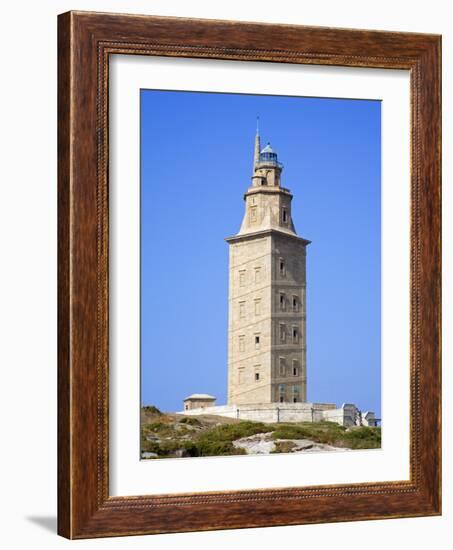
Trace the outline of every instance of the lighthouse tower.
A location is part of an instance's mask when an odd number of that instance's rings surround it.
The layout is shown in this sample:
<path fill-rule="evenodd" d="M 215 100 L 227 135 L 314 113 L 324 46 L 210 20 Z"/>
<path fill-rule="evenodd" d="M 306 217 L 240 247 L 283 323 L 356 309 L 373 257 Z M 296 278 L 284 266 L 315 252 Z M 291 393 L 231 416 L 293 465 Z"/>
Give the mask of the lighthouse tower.
<path fill-rule="evenodd" d="M 292 219 L 291 204 L 293 197 L 289 190 L 281 185 L 282 164 L 269 143 L 261 149 L 258 129 L 255 139 L 253 169 L 250 186 L 244 195 L 245 213 L 239 233 L 226 239 L 229 244 L 229 304 L 228 347 L 228 404 L 298 403 L 306 401 L 307 381 L 306 356 L 306 247 L 311 242 L 298 236 Z"/>

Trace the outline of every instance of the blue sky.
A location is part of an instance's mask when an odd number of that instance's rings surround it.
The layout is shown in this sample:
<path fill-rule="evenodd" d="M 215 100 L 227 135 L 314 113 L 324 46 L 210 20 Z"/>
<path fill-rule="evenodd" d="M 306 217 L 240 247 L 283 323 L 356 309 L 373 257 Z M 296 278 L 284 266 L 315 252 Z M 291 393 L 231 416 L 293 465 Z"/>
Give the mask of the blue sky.
<path fill-rule="evenodd" d="M 307 356 L 308 400 L 318 402 L 355 403 L 363 410 L 374 410 L 380 417 L 381 403 L 380 365 L 381 245 L 381 103 L 377 101 L 141 90 L 141 317 L 142 403 L 155 405 L 165 411 L 181 410 L 183 397 L 195 392 L 214 394 L 218 404 L 226 403 L 227 371 L 228 246 L 224 239 L 238 232 L 244 212 L 243 194 L 250 185 L 256 118 L 259 114 L 262 146 L 269 140 L 284 165 L 282 184 L 293 192 L 293 219 L 299 235 L 312 241 L 307 254 Z"/>

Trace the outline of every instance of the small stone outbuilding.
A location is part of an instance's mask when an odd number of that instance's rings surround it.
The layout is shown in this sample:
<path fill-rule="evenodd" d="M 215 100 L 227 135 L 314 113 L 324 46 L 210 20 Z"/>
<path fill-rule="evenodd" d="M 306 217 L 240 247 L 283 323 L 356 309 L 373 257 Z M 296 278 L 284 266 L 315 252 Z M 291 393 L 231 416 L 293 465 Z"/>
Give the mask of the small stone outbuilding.
<path fill-rule="evenodd" d="M 208 394 L 192 394 L 184 399 L 184 411 L 194 409 L 214 406 L 217 398 Z"/>

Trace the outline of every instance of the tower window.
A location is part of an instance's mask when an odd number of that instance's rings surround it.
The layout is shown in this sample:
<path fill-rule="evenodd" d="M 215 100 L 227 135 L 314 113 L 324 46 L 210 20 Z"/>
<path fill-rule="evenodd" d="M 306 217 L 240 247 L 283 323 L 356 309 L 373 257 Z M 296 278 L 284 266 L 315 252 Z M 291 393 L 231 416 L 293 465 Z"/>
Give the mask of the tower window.
<path fill-rule="evenodd" d="M 255 270 L 255 283 L 259 283 L 261 280 L 261 269 L 260 267 L 256 267 Z"/>
<path fill-rule="evenodd" d="M 254 377 L 255 381 L 259 381 L 260 379 L 260 369 L 261 365 L 255 365 L 254 370 Z"/>
<path fill-rule="evenodd" d="M 293 343 L 297 343 L 298 341 L 299 336 L 299 332 L 297 327 L 293 327 L 292 335 L 293 339 Z"/>
<path fill-rule="evenodd" d="M 241 270 L 240 272 L 239 270 L 239 284 L 241 287 L 245 286 L 245 280 L 246 272 L 245 270 Z"/>
<path fill-rule="evenodd" d="M 256 206 L 254 206 L 250 208 L 250 219 L 251 223 L 252 223 L 256 222 L 257 216 L 257 210 Z"/>
<path fill-rule="evenodd" d="M 245 301 L 239 303 L 239 316 L 241 319 L 245 318 Z"/>
<path fill-rule="evenodd" d="M 279 372 L 280 376 L 285 376 L 286 372 L 286 364 L 285 359 L 284 357 L 280 357 L 279 364 Z"/>
<path fill-rule="evenodd" d="M 288 217 L 286 208 L 283 208 L 282 211 L 282 222 L 286 224 L 288 220 Z"/>
<path fill-rule="evenodd" d="M 280 258 L 279 263 L 279 270 L 280 276 L 285 277 L 286 273 L 285 260 L 282 258 Z"/>
<path fill-rule="evenodd" d="M 297 295 L 293 295 L 292 305 L 293 307 L 293 311 L 297 312 L 299 308 L 299 303 Z"/>
<path fill-rule="evenodd" d="M 260 315 L 261 313 L 261 299 L 256 299 L 255 302 L 255 315 Z"/>
<path fill-rule="evenodd" d="M 239 350 L 240 352 L 244 352 L 245 350 L 245 337 L 244 335 L 240 335 L 239 338 Z"/>
<path fill-rule="evenodd" d="M 299 363 L 297 359 L 293 360 L 292 367 L 293 376 L 298 376 L 299 374 Z"/>
<path fill-rule="evenodd" d="M 258 349 L 259 349 L 260 345 L 260 335 L 255 335 L 255 348 Z"/>
<path fill-rule="evenodd" d="M 244 382 L 244 369 L 243 367 L 238 369 L 238 383 L 241 384 Z"/>
<path fill-rule="evenodd" d="M 284 324 L 281 324 L 280 327 L 280 342 L 283 343 L 286 341 L 286 328 Z"/>
<path fill-rule="evenodd" d="M 280 293 L 280 300 L 279 298 L 280 304 L 280 310 L 283 311 L 285 310 L 286 302 L 286 298 L 284 293 Z"/>

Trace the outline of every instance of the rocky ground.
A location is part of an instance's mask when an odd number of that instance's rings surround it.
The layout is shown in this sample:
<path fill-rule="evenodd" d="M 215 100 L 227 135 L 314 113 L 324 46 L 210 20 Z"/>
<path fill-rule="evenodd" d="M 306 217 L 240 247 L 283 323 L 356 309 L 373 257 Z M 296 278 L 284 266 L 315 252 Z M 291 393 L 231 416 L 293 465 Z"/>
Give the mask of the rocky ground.
<path fill-rule="evenodd" d="M 343 451 L 350 450 L 345 447 L 337 447 L 330 445 L 316 442 L 309 439 L 274 439 L 272 436 L 273 432 L 261 433 L 247 437 L 241 438 L 233 442 L 233 447 L 245 450 L 247 454 L 266 454 L 279 452 L 282 453 L 292 453 L 328 451 Z"/>
<path fill-rule="evenodd" d="M 381 428 L 360 427 L 346 428 L 330 422 L 312 423 L 281 423 L 271 424 L 233 419 L 211 415 L 187 416 L 160 412 L 156 407 L 142 407 L 141 416 L 141 455 L 145 459 L 248 454 L 290 453 L 301 453 L 327 451 L 344 451 L 354 449 L 366 449 L 381 448 Z"/>

